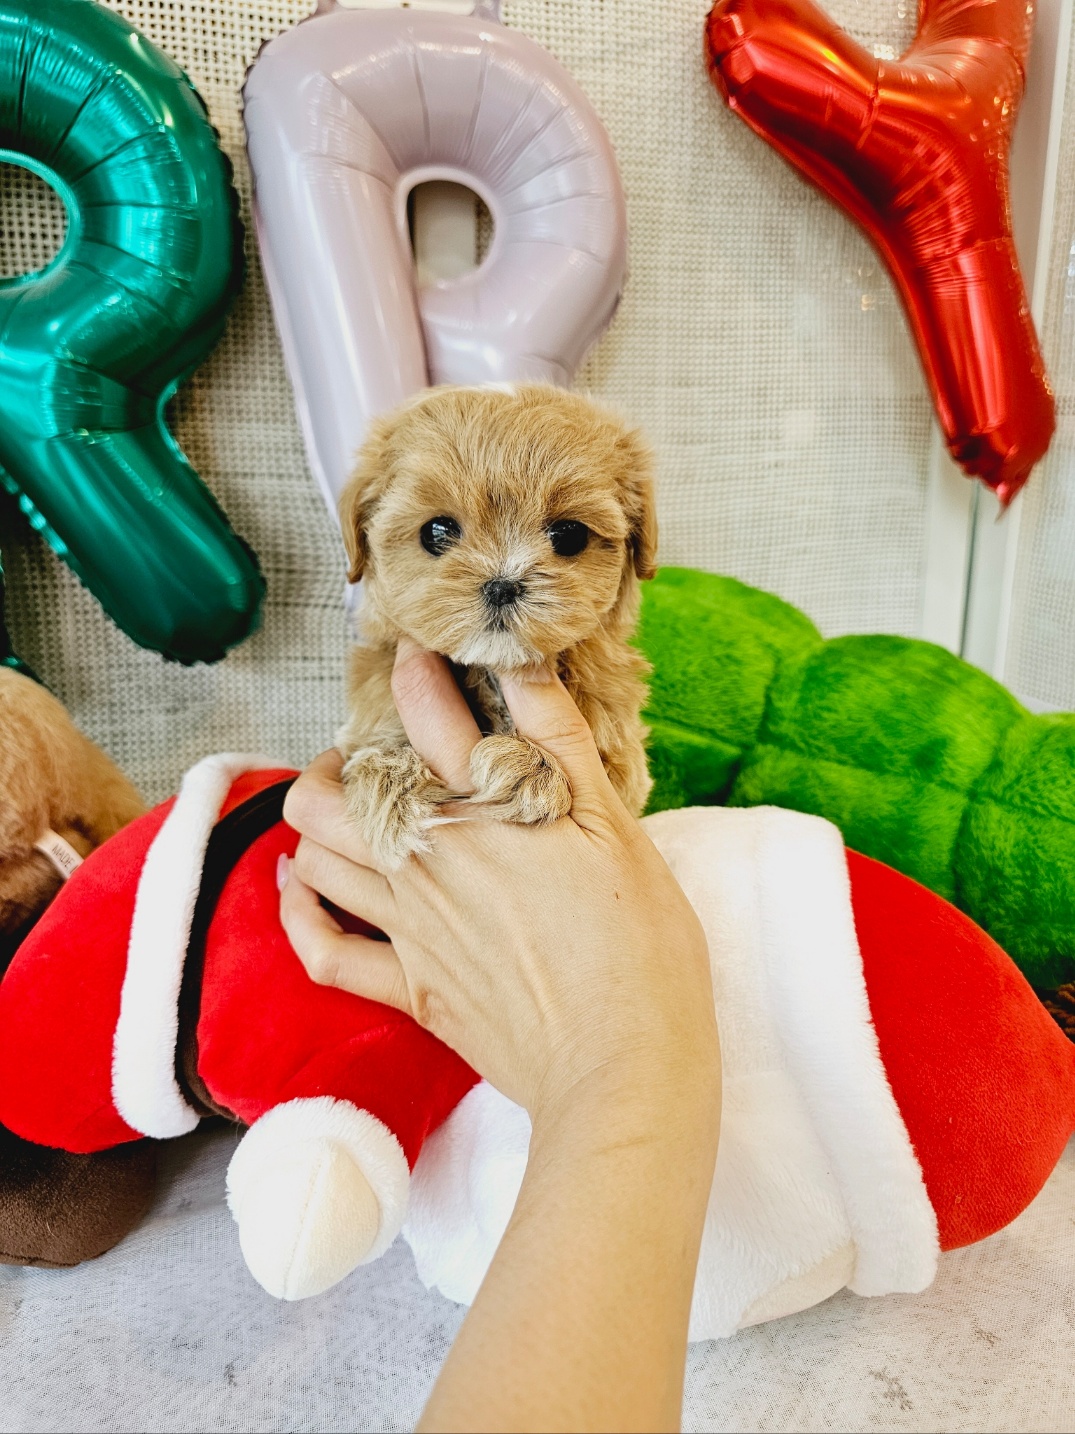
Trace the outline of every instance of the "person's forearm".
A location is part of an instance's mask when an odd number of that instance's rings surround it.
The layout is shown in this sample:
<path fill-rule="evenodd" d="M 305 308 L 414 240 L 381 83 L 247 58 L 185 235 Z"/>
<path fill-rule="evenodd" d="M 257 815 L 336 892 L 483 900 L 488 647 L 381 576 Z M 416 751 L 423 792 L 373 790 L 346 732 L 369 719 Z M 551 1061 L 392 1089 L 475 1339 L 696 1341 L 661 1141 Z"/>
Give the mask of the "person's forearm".
<path fill-rule="evenodd" d="M 658 1430 L 679 1428 L 687 1327 L 699 1245 L 713 1173 L 719 1117 L 719 1076 L 715 1068 L 677 1078 L 665 1069 L 655 1089 L 645 1074 L 575 1096 L 563 1109 L 537 1116 L 527 1172 L 509 1228 L 441 1374 L 419 1426 L 420 1430 Z"/>

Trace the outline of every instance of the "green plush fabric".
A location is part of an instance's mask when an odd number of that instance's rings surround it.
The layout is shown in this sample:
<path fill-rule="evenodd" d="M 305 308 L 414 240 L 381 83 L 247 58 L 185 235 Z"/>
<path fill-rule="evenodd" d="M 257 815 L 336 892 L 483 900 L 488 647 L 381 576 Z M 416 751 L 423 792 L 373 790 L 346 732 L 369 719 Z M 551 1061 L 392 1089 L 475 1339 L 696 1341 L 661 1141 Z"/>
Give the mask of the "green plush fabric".
<path fill-rule="evenodd" d="M 1050 988 L 1075 978 L 1075 716 L 1033 716 L 989 676 L 933 644 L 890 636 L 852 636 L 825 641 L 807 617 L 779 599 L 729 578 L 667 567 L 645 588 L 638 642 L 654 667 L 647 717 L 654 788 L 649 810 L 692 804 L 779 805 L 821 815 L 838 824 L 848 845 L 906 873 L 964 909 L 1016 959 L 1033 985 Z"/>
<path fill-rule="evenodd" d="M 646 719 L 651 731 L 649 754 L 654 785 L 649 809 L 724 802 L 746 750 L 754 746 L 765 710 L 768 692 L 781 663 L 792 654 L 805 654 L 822 641 L 809 619 L 777 598 L 737 582 L 685 569 L 662 567 L 656 579 L 644 585 L 638 643 L 653 665 Z M 719 620 L 723 603 L 734 602 L 735 623 Z"/>

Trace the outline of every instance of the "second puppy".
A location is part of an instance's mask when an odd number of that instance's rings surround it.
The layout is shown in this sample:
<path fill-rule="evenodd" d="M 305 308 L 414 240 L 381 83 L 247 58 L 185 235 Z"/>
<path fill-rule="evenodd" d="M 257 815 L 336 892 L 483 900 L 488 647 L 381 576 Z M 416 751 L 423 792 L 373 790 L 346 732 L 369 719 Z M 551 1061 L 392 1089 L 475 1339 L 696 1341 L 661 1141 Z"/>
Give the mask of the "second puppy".
<path fill-rule="evenodd" d="M 589 724 L 612 783 L 632 813 L 641 813 L 649 790 L 641 712 L 646 662 L 628 641 L 638 617 L 639 581 L 654 574 L 657 536 L 650 452 L 637 433 L 583 397 L 542 385 L 435 389 L 374 424 L 340 508 L 352 582 L 363 578 L 362 639 L 350 658 L 349 719 L 338 736 L 350 809 L 378 862 L 392 868 L 426 845 L 443 803 L 456 801 L 408 744 L 390 692 L 396 645 L 402 634 L 450 659 L 484 735 L 471 756 L 472 802 L 486 815 L 525 824 L 556 820 L 570 810 L 571 790 L 556 761 L 515 732 L 498 684 L 503 674 L 546 664 L 554 666 Z"/>

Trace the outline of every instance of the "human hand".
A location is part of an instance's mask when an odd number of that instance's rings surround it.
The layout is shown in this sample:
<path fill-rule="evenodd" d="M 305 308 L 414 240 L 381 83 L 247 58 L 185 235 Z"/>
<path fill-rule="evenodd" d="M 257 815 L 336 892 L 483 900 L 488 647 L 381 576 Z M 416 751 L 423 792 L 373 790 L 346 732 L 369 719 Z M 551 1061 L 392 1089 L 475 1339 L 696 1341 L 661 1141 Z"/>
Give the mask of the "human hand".
<path fill-rule="evenodd" d="M 504 696 L 519 732 L 558 759 L 572 788 L 570 815 L 545 827 L 522 827 L 468 817 L 437 828 L 432 851 L 391 871 L 379 870 L 345 809 L 338 753 L 322 753 L 291 789 L 283 815 L 303 836 L 281 896 L 281 918 L 294 947 L 314 981 L 341 987 L 406 1011 L 533 1116 L 568 1100 L 581 1088 L 624 1089 L 682 1101 L 690 1089 L 715 1087 L 719 1062 L 706 942 L 700 923 L 658 852 L 612 789 L 589 729 L 558 678 L 542 673 L 540 679 L 504 679 Z M 393 678 L 393 694 L 410 742 L 447 787 L 468 790 L 470 754 L 481 735 L 442 658 L 401 643 Z M 316 894 L 386 932 L 389 943 L 343 931 Z"/>

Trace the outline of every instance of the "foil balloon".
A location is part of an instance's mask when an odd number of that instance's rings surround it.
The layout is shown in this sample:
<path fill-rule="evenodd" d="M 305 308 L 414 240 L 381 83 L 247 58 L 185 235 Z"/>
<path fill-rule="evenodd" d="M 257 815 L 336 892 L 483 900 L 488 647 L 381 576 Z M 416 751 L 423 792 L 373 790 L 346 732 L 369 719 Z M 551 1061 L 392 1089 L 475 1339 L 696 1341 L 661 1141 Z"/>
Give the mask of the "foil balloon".
<path fill-rule="evenodd" d="M 264 586 L 256 561 L 184 457 L 164 423 L 164 403 L 217 342 L 242 275 L 241 234 L 230 173 L 200 99 L 182 72 L 120 17 L 90 0 L 0 0 L 0 159 L 25 166 L 55 187 L 66 204 L 68 228 L 63 250 L 43 271 L 0 283 L 0 479 L 32 522 L 134 641 L 182 662 L 215 660 L 255 627 Z"/>
<path fill-rule="evenodd" d="M 1007 505 L 1047 449 L 1055 424 L 1054 403 L 1029 309 L 1011 231 L 1008 176 L 1009 143 L 1023 88 L 1034 10 L 1027 0 L 921 0 L 916 39 L 898 63 L 874 58 L 808 0 L 720 0 L 707 17 L 706 46 L 711 75 L 733 111 L 860 225 L 886 262 L 901 296 L 951 454 L 969 475 L 979 476 Z"/>
<path fill-rule="evenodd" d="M 244 115 L 255 185 L 255 217 L 264 266 L 312 468 L 332 513 L 370 419 L 430 384 L 539 380 L 565 385 L 615 311 L 625 271 L 625 202 L 610 141 L 596 114 L 573 80 L 543 48 L 487 17 L 403 10 L 344 11 L 323 0 L 320 13 L 268 43 L 246 78 Z M 494 217 L 494 238 L 481 266 L 457 279 L 417 286 L 407 220 L 407 196 L 417 184 L 434 179 L 457 181 L 478 193 Z"/>

